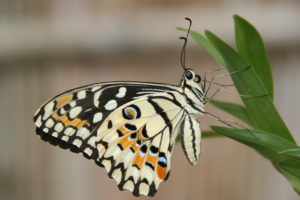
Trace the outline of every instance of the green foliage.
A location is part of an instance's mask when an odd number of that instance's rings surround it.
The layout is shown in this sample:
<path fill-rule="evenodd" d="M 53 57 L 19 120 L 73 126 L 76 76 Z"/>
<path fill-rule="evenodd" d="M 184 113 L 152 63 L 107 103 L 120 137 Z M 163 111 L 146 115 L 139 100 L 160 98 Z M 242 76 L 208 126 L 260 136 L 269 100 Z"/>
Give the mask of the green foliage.
<path fill-rule="evenodd" d="M 263 83 L 272 99 L 273 99 L 273 81 L 272 74 L 267 54 L 261 37 L 257 30 L 248 22 L 242 18 L 236 15 L 234 18 L 235 26 L 236 42 L 236 46 L 240 55 L 243 57 L 249 66 L 251 66 L 258 76 Z"/>
<path fill-rule="evenodd" d="M 235 50 L 210 31 L 205 31 L 205 36 L 191 30 L 191 35 L 203 48 L 207 50 L 216 61 L 230 72 L 238 72 L 232 74 L 231 77 L 243 101 L 244 106 L 239 105 L 232 103 L 213 100 L 211 103 L 217 107 L 229 113 L 250 125 L 253 129 L 249 130 L 214 126 L 211 128 L 217 133 L 229 137 L 254 149 L 264 157 L 270 160 L 273 164 L 288 180 L 297 192 L 300 193 L 300 148 L 296 143 L 292 135 L 285 124 L 273 103 L 273 81 L 271 69 L 266 51 L 261 37 L 257 30 L 248 22 L 244 19 L 237 15 L 234 15 L 236 44 L 237 50 Z"/>

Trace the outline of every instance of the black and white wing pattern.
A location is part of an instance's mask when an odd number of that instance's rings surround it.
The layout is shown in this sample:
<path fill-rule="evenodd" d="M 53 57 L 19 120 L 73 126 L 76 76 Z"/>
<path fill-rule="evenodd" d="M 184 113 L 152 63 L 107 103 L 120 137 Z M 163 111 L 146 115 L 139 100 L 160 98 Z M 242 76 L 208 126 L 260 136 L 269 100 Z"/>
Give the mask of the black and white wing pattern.
<path fill-rule="evenodd" d="M 82 87 L 68 91 L 55 97 L 47 102 L 36 112 L 34 119 L 37 134 L 44 140 L 50 143 L 83 155 L 87 158 L 93 160 L 99 165 L 105 167 L 109 176 L 115 180 L 121 190 L 129 190 L 136 196 L 140 195 L 153 196 L 161 182 L 167 179 L 170 171 L 170 160 L 173 146 L 178 132 L 191 129 L 191 125 L 196 126 L 194 121 L 182 123 L 187 116 L 185 108 L 186 98 L 179 87 L 161 84 L 130 82 L 115 82 L 111 83 L 100 83 Z M 194 143 L 200 142 L 200 138 L 190 140 L 188 135 L 194 136 L 190 130 L 184 138 L 183 146 L 190 162 L 194 162 L 199 154 L 199 150 L 190 150 Z M 193 129 L 201 129 L 194 127 Z"/>

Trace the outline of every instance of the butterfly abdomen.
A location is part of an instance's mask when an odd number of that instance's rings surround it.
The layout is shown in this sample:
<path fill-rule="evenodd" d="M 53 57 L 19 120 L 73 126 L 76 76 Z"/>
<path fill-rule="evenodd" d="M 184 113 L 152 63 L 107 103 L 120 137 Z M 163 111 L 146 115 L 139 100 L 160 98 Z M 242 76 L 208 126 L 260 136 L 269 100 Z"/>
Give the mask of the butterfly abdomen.
<path fill-rule="evenodd" d="M 196 164 L 199 158 L 200 154 L 200 144 L 201 136 L 200 125 L 197 120 L 187 115 L 185 118 L 184 122 L 182 123 L 181 130 L 182 133 L 181 138 L 181 143 L 185 154 L 188 160 L 192 165 Z"/>

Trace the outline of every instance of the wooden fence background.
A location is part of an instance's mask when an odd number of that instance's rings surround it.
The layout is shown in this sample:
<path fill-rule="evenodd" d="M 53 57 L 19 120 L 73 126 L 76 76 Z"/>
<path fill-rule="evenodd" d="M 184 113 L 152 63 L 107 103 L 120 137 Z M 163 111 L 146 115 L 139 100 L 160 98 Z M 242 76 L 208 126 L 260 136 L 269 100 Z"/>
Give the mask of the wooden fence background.
<path fill-rule="evenodd" d="M 32 117 L 36 109 L 45 101 L 55 95 L 68 89 L 95 82 L 119 80 L 151 81 L 177 84 L 180 79 L 182 71 L 180 67 L 179 58 L 182 42 L 177 39 L 182 33 L 175 30 L 175 26 L 187 26 L 183 17 L 188 16 L 194 20 L 193 29 L 201 32 L 205 28 L 211 29 L 229 42 L 233 40 L 233 25 L 231 15 L 237 13 L 251 21 L 260 31 L 265 39 L 273 67 L 275 90 L 275 103 L 299 143 L 300 83 L 300 51 L 299 0 L 280 1 L 258 0 L 253 1 L 239 0 L 196 0 L 180 1 L 153 0 L 137 1 L 105 0 L 101 1 L 89 0 L 85 1 L 51 0 L 0 0 L 0 199 L 11 200 L 110 199 L 136 199 L 128 192 L 120 192 L 113 181 L 107 177 L 105 170 L 97 166 L 78 155 L 53 147 L 36 137 Z M 254 151 L 228 138 L 203 139 L 202 153 L 199 164 L 191 167 L 184 157 L 180 144 L 176 145 L 172 160 L 172 172 L 168 181 L 162 184 L 155 199 L 256 200 L 295 200 L 299 198 L 285 179 L 264 159 Z M 187 51 L 187 63 L 201 74 L 208 70 L 219 67 L 194 41 L 190 40 Z M 229 121 L 236 120 L 208 105 L 207 110 Z M 218 99 L 240 102 L 238 97 L 225 93 L 219 93 Z M 202 129 L 208 129 L 209 125 L 218 123 L 206 117 L 200 117 Z"/>

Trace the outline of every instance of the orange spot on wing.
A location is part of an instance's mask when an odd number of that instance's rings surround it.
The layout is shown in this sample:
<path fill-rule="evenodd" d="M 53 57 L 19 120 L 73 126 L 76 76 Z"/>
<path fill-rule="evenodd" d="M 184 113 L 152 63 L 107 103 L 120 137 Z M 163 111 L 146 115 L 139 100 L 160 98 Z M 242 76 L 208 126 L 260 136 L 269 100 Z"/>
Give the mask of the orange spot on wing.
<path fill-rule="evenodd" d="M 133 132 L 134 131 L 130 131 L 127 129 L 123 127 L 125 126 L 121 126 L 118 128 L 119 130 L 120 131 L 124 134 L 122 135 L 126 135 Z"/>
<path fill-rule="evenodd" d="M 135 144 L 137 143 L 133 143 L 131 146 L 131 147 L 134 151 L 135 152 L 141 147 Z"/>
<path fill-rule="evenodd" d="M 131 118 L 135 118 L 136 116 L 136 112 L 131 108 L 126 110 L 127 115 L 131 117 Z"/>
<path fill-rule="evenodd" d="M 119 144 L 121 144 L 123 148 L 124 149 L 128 147 L 129 145 L 133 145 L 131 144 L 133 143 L 137 140 L 135 139 L 130 141 L 129 139 L 130 135 L 127 136 L 120 141 Z"/>
<path fill-rule="evenodd" d="M 154 167 L 156 165 L 158 158 L 158 156 L 153 156 L 149 154 L 151 153 L 148 153 L 146 160 L 148 162 L 150 162 Z"/>
<path fill-rule="evenodd" d="M 72 99 L 73 95 L 69 94 L 71 95 L 68 95 L 61 97 L 56 100 L 57 102 L 56 107 L 59 108 L 68 102 Z"/>
<path fill-rule="evenodd" d="M 137 153 L 132 164 L 133 165 L 137 165 L 139 168 L 140 170 L 142 166 L 145 158 L 145 156 L 142 157 L 138 151 Z"/>
<path fill-rule="evenodd" d="M 166 178 L 167 172 L 167 167 L 163 167 L 159 165 L 157 167 L 157 174 L 159 178 L 159 179 L 164 180 Z"/>
<path fill-rule="evenodd" d="M 90 126 L 90 123 L 85 120 L 82 120 L 78 118 L 72 119 L 74 120 L 69 120 L 67 116 L 66 115 L 60 116 L 56 113 L 53 113 L 52 116 L 55 120 L 60 121 L 67 127 L 68 126 L 72 126 L 77 128 L 77 129 L 85 125 Z"/>

